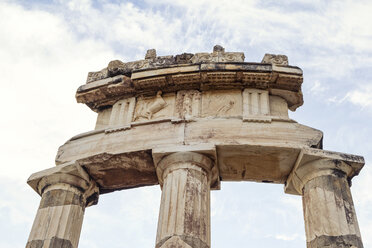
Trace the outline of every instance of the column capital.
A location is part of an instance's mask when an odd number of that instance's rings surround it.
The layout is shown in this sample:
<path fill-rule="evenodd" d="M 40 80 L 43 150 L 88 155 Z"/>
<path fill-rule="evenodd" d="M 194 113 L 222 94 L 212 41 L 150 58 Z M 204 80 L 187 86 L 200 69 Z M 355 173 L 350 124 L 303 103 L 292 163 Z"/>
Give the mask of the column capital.
<path fill-rule="evenodd" d="M 352 171 L 352 167 L 343 161 L 321 158 L 316 160 L 306 163 L 296 170 L 294 180 L 292 181 L 295 188 L 297 192 L 302 192 L 305 185 L 311 180 L 317 177 L 331 175 L 341 177 L 347 177 Z"/>
<path fill-rule="evenodd" d="M 73 161 L 32 174 L 27 181 L 30 186 L 41 196 L 45 193 L 51 190 L 56 189 L 61 189 L 78 193 L 82 195 L 86 201 L 86 206 L 89 206 L 97 204 L 99 195 L 99 189 L 96 183 L 90 177 L 81 166 L 77 161 Z"/>
<path fill-rule="evenodd" d="M 349 181 L 353 177 L 357 175 L 364 165 L 364 158 L 360 156 L 347 154 L 328 151 L 312 148 L 304 148 L 299 154 L 296 162 L 285 184 L 285 192 L 291 194 L 302 195 L 304 186 L 309 181 L 317 177 L 331 175 L 341 177 L 346 177 Z"/>
<path fill-rule="evenodd" d="M 220 189 L 220 184 L 218 168 L 216 165 L 216 150 L 214 146 L 191 146 L 167 147 L 158 148 L 152 151 L 154 162 L 156 168 L 156 172 L 158 177 L 159 183 L 162 187 L 164 179 L 168 173 L 174 170 L 179 169 L 188 169 L 203 170 L 207 173 L 211 189 Z"/>
<path fill-rule="evenodd" d="M 208 157 L 199 153 L 193 152 L 176 152 L 165 156 L 158 163 L 156 167 L 157 171 L 159 177 L 164 178 L 168 174 L 170 170 L 173 170 L 183 168 L 190 169 L 195 168 L 199 168 L 203 169 L 208 173 L 210 172 L 213 166 L 212 160 Z M 182 165 L 186 163 L 189 165 Z"/>

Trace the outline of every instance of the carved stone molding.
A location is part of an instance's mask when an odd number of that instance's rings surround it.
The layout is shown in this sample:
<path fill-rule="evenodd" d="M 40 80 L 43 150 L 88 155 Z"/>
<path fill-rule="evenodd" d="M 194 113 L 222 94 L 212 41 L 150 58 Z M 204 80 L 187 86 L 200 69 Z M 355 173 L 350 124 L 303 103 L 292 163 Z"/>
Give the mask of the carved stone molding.
<path fill-rule="evenodd" d="M 216 52 L 212 53 L 197 53 L 191 58 L 192 63 L 211 62 L 244 62 L 244 53 L 232 52 Z"/>
<path fill-rule="evenodd" d="M 282 65 L 287 66 L 288 64 L 288 57 L 285 55 L 266 54 L 265 54 L 261 62 L 262 63 L 269 63 L 278 65 Z"/>
<path fill-rule="evenodd" d="M 109 77 L 109 73 L 108 68 L 105 68 L 101 70 L 96 72 L 89 72 L 87 78 L 86 83 L 90 83 L 98 80 L 104 79 L 108 77 Z"/>
<path fill-rule="evenodd" d="M 156 52 L 156 50 L 154 49 L 150 49 L 148 50 L 147 51 L 145 57 L 145 59 L 155 59 L 157 57 Z"/>
<path fill-rule="evenodd" d="M 223 47 L 216 45 L 212 53 L 199 53 L 195 54 L 188 53 L 184 53 L 173 56 L 172 55 L 166 56 L 157 56 L 155 49 L 149 49 L 147 52 L 144 60 L 135 61 L 131 62 L 123 62 L 119 60 L 114 60 L 109 63 L 108 66 L 100 71 L 94 72 L 89 72 L 86 83 L 89 83 L 106 78 L 118 75 L 125 75 L 130 76 L 133 71 L 146 69 L 163 67 L 181 64 L 185 64 L 207 62 L 244 62 L 244 53 L 234 52 L 225 52 L 225 49 Z"/>
<path fill-rule="evenodd" d="M 276 67 L 268 65 L 264 65 L 248 63 L 234 64 L 206 63 L 202 63 L 197 65 L 182 65 L 174 67 L 137 71 L 131 75 L 131 78 L 120 75 L 87 84 L 79 87 L 76 96 L 78 102 L 85 103 L 94 110 L 98 111 L 112 105 L 119 100 L 137 95 L 154 96 L 160 90 L 165 93 L 174 92 L 181 90 L 208 90 L 254 88 L 264 90 L 269 90 L 271 95 L 277 95 L 286 100 L 290 109 L 294 110 L 303 103 L 302 97 L 301 86 L 303 80 L 302 75 L 302 71 L 297 68 L 289 67 Z"/>
<path fill-rule="evenodd" d="M 288 58 L 284 55 L 266 54 L 261 63 L 250 63 L 244 62 L 244 53 L 238 52 L 226 52 L 222 46 L 216 45 L 211 53 L 198 53 L 194 54 L 186 53 L 173 56 L 157 56 L 155 49 L 150 49 L 143 60 L 128 62 L 117 60 L 111 61 L 108 66 L 100 71 L 89 73 L 86 85 L 79 87 L 76 96 L 77 101 L 86 104 L 95 111 L 99 111 L 124 98 L 141 95 L 148 96 L 155 95 L 160 90 L 165 93 L 174 92 L 181 90 L 207 90 L 253 88 L 264 90 L 269 90 L 271 95 L 278 95 L 286 100 L 290 109 L 294 110 L 303 104 L 301 88 L 302 80 L 302 70 L 297 67 L 288 65 Z"/>

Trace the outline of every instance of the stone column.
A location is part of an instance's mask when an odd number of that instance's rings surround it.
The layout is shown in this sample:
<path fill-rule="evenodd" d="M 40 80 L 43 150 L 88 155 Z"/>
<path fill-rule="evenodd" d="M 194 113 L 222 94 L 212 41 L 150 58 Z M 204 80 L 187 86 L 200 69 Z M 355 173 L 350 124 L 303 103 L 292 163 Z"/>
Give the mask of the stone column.
<path fill-rule="evenodd" d="M 77 176 L 68 174 L 58 174 L 60 173 L 47 176 L 41 179 L 38 185 L 38 190 L 42 197 L 31 231 L 26 248 L 74 248 L 78 247 L 79 238 L 82 225 L 85 207 L 96 203 L 98 196 L 98 189 L 94 182 L 90 182 Z"/>
<path fill-rule="evenodd" d="M 357 220 L 348 180 L 346 176 L 350 174 L 351 166 L 339 160 L 324 159 L 320 159 L 308 163 L 299 168 L 296 174 L 299 178 L 301 182 L 300 187 L 303 193 L 303 206 L 307 244 L 308 248 L 318 248 L 322 247 L 333 248 L 362 248 L 363 246 Z"/>
<path fill-rule="evenodd" d="M 167 156 L 160 161 L 157 166 L 157 173 L 163 184 L 156 242 L 156 248 L 191 248 L 210 248 L 210 188 L 212 161 L 206 156 L 192 152 L 176 152 Z"/>

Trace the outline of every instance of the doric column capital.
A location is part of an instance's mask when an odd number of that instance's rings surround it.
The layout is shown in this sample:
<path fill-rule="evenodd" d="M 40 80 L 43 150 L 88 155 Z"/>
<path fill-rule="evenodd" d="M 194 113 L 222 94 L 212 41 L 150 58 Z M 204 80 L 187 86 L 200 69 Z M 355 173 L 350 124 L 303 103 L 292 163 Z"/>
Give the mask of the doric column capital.
<path fill-rule="evenodd" d="M 42 195 L 52 190 L 56 189 L 60 189 L 73 192 L 77 194 L 81 194 L 87 206 L 95 205 L 98 201 L 99 190 L 95 182 L 91 180 L 87 180 L 78 176 L 73 175 L 69 174 L 57 173 L 47 176 L 43 177 L 40 181 L 38 185 L 38 191 L 40 195 Z"/>
<path fill-rule="evenodd" d="M 78 162 L 74 161 L 63 164 L 32 174 L 28 180 L 28 184 L 38 193 L 42 196 L 37 214 L 26 246 L 27 248 L 38 247 L 52 248 L 53 247 L 62 247 L 77 248 L 85 210 L 85 207 L 98 203 L 99 190 L 96 184 Z"/>
<path fill-rule="evenodd" d="M 290 174 L 287 179 L 285 186 L 285 192 L 291 194 L 302 195 L 304 186 L 311 180 L 318 177 L 332 175 L 330 176 L 345 177 L 349 180 L 359 173 L 364 164 L 364 158 L 359 156 L 328 151 L 312 148 L 305 148 L 307 149 L 302 149 L 298 156 L 297 160 Z"/>
<path fill-rule="evenodd" d="M 99 195 L 99 189 L 97 185 L 77 162 L 72 162 L 61 165 L 45 170 L 32 174 L 28 180 L 28 184 L 38 193 L 42 196 L 44 194 L 52 190 L 56 190 L 57 189 L 69 191 L 77 194 L 82 195 L 85 203 L 84 207 L 93 205 L 97 204 Z"/>
<path fill-rule="evenodd" d="M 184 169 L 205 170 L 209 175 L 213 165 L 213 163 L 211 159 L 205 155 L 200 154 L 195 152 L 176 152 L 168 155 L 161 159 L 157 165 L 157 174 L 163 181 L 169 172 L 179 169 Z"/>
<path fill-rule="evenodd" d="M 180 169 L 186 169 L 201 170 L 205 171 L 208 177 L 208 181 L 212 190 L 220 190 L 220 181 L 218 167 L 216 163 L 217 158 L 215 146 L 206 145 L 188 146 L 182 145 L 184 146 L 161 147 L 153 149 L 152 154 L 154 162 L 159 183 L 162 188 L 164 181 L 165 177 L 172 171 Z"/>
<path fill-rule="evenodd" d="M 298 192 L 302 192 L 305 185 L 311 180 L 317 177 L 330 175 L 340 177 L 346 177 L 352 173 L 352 167 L 344 161 L 331 159 L 320 158 L 316 160 L 306 163 L 296 170 L 295 175 L 293 179 L 293 185 Z"/>

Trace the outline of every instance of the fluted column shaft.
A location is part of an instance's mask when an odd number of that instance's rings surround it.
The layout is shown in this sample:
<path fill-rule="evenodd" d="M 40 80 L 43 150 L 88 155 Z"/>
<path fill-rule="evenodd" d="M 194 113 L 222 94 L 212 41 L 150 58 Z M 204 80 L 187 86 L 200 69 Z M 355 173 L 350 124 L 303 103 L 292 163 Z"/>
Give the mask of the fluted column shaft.
<path fill-rule="evenodd" d="M 92 192 L 92 187 L 89 183 L 78 177 L 70 175 L 55 175 L 42 181 L 41 191 L 42 197 L 32 228 L 26 247 L 27 248 L 76 248 L 78 245 L 83 219 L 85 208 L 88 202 L 86 193 L 88 189 Z"/>
<path fill-rule="evenodd" d="M 347 176 L 347 171 L 349 167 L 343 162 L 331 160 L 319 160 L 307 165 L 307 169 L 313 167 L 313 171 L 303 178 L 303 204 L 305 224 L 307 247 L 312 248 L 318 248 L 322 247 L 333 248 L 363 248 L 361 237 Z"/>
<path fill-rule="evenodd" d="M 156 248 L 177 247 L 181 247 L 206 248 L 210 247 L 210 170 L 212 166 L 211 160 L 207 157 L 198 153 L 188 152 L 174 153 L 161 160 L 158 166 L 162 172 L 163 186 L 156 242 Z"/>

